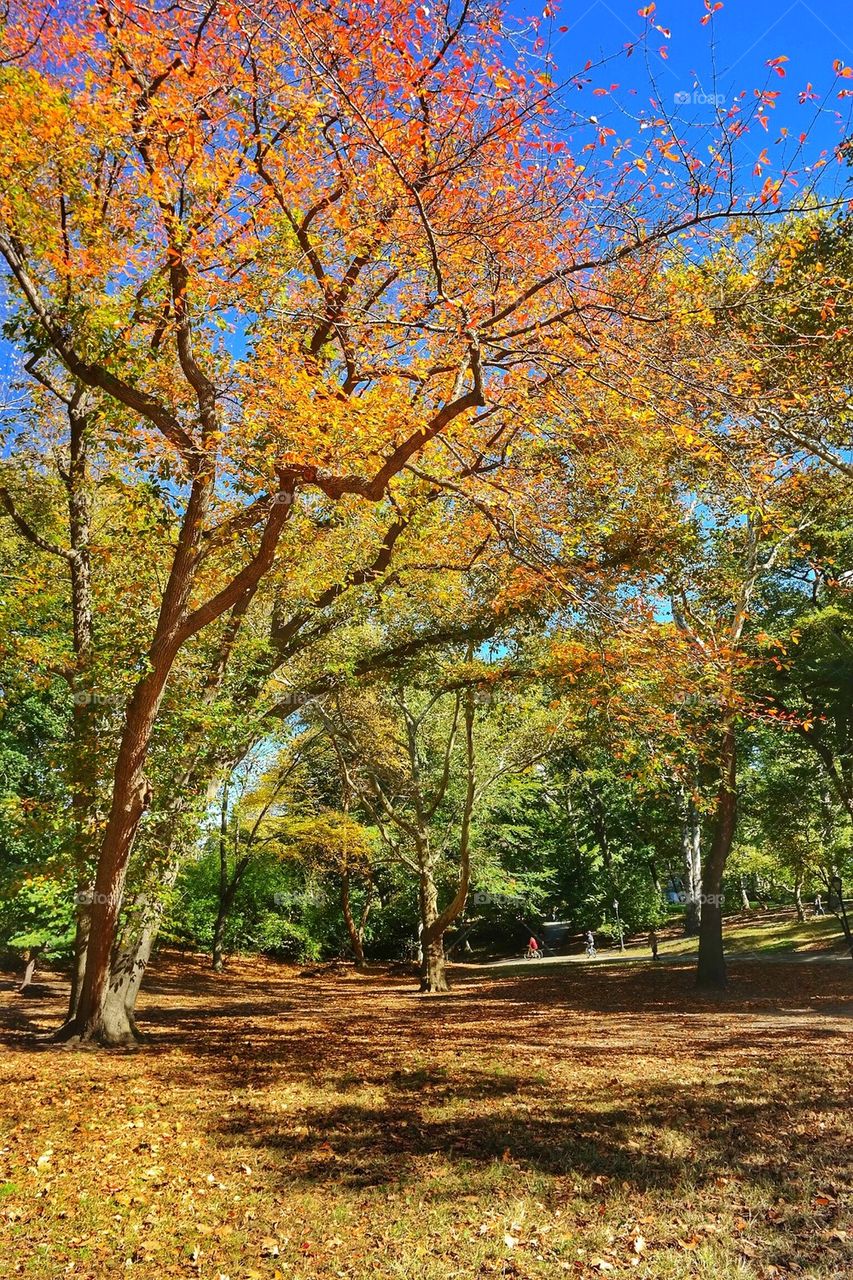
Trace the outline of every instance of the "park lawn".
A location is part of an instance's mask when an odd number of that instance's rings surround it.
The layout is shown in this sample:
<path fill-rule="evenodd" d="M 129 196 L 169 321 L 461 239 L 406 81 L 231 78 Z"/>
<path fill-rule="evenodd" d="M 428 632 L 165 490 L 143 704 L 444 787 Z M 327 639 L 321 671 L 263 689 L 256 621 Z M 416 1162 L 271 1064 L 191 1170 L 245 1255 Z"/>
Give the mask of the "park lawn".
<path fill-rule="evenodd" d="M 62 985 L 48 980 L 41 998 L 24 1001 L 3 983 L 4 1051 L 0 1057 L 0 1275 L 54 1280 L 59 1276 L 316 1280 L 334 1277 L 441 1280 L 457 1277 L 599 1277 L 848 1280 L 853 1271 L 851 1196 L 851 979 L 843 964 L 732 964 L 730 990 L 718 997 L 697 997 L 689 966 L 572 966 L 520 976 L 462 976 L 448 997 L 418 998 L 404 974 L 335 972 L 313 977 L 261 960 L 239 962 L 217 977 L 196 961 L 165 959 L 151 976 L 142 1011 L 153 1041 L 138 1053 L 83 1051 L 33 1043 L 32 1027 L 46 1027 L 62 1010 Z"/>
<path fill-rule="evenodd" d="M 727 918 L 724 923 L 724 939 L 727 953 L 734 954 L 751 952 L 764 953 L 805 952 L 825 950 L 846 950 L 843 932 L 838 919 L 831 914 L 816 918 L 809 915 L 805 922 L 799 922 L 793 910 L 773 910 L 765 912 L 743 913 Z M 663 936 L 660 945 L 660 955 L 694 955 L 698 948 L 698 939 L 685 937 L 680 932 L 680 919 L 672 936 Z"/>

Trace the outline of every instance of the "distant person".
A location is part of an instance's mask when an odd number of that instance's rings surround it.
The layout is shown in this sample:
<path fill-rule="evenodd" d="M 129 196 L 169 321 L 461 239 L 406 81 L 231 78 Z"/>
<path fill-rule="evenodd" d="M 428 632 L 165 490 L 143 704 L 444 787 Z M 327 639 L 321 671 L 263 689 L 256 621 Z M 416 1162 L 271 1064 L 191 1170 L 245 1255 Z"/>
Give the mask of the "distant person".
<path fill-rule="evenodd" d="M 658 937 L 655 929 L 653 927 L 648 934 L 648 943 L 654 960 L 658 959 Z"/>
<path fill-rule="evenodd" d="M 814 904 L 814 912 L 815 916 L 825 916 L 825 911 L 820 893 L 815 895 Z"/>
<path fill-rule="evenodd" d="M 589 959 L 596 955 L 596 950 L 594 936 L 591 930 L 588 930 L 585 936 L 586 948 L 586 954 Z"/>
<path fill-rule="evenodd" d="M 526 954 L 526 958 L 541 958 L 541 953 L 537 939 L 535 937 L 531 936 L 528 943 Z"/>

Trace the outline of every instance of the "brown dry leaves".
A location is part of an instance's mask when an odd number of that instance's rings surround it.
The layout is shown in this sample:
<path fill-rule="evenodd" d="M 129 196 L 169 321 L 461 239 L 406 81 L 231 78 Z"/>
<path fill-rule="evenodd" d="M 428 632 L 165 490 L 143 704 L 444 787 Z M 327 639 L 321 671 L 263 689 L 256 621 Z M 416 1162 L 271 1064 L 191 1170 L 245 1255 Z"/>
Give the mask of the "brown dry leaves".
<path fill-rule="evenodd" d="M 50 982 L 44 1000 L 23 1002 L 4 984 L 8 1050 L 3 1057 L 3 1136 L 0 1153 L 0 1273 L 37 1280 L 131 1275 L 209 1280 L 388 1278 L 611 1276 L 841 1280 L 853 1261 L 850 1236 L 849 978 L 843 966 L 741 965 L 725 998 L 697 1001 L 688 969 L 567 969 L 523 977 L 464 976 L 449 997 L 423 1002 L 405 978 L 381 973 L 312 979 L 261 961 L 239 963 L 218 979 L 194 963 L 167 961 L 152 976 L 142 1016 L 154 1042 L 137 1054 L 82 1052 L 35 1044 L 28 1023 L 45 1026 L 61 1011 L 62 984 Z"/>

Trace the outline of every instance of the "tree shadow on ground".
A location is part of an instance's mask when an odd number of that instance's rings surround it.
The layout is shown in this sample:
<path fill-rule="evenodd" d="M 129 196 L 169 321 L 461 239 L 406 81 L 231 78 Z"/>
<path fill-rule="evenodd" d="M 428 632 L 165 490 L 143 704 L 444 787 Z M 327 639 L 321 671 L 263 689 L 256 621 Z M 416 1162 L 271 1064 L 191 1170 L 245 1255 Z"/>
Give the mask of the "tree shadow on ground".
<path fill-rule="evenodd" d="M 283 1189 L 330 1185 L 362 1193 L 373 1187 L 453 1201 L 463 1190 L 484 1193 L 507 1166 L 550 1184 L 552 1194 L 586 1202 L 592 1215 L 614 1195 L 630 1203 L 635 1193 L 700 1201 L 706 1188 L 749 1216 L 756 1192 L 776 1209 L 769 1214 L 775 1264 L 803 1269 L 811 1251 L 824 1262 L 833 1227 L 842 1228 L 844 1170 L 850 1171 L 850 1154 L 842 1124 L 832 1131 L 815 1119 L 837 1111 L 840 1095 L 816 1087 L 802 1070 L 792 1068 L 775 1073 L 778 1096 L 767 1098 L 761 1076 L 734 1088 L 651 1079 L 630 1081 L 629 1096 L 575 1093 L 515 1072 L 499 1078 L 474 1071 L 453 1077 L 446 1070 L 398 1072 L 387 1079 L 381 1099 L 358 1097 L 363 1081 L 346 1075 L 339 1080 L 339 1097 L 300 1107 L 292 1116 L 265 1105 L 261 1092 L 220 1123 L 221 1140 L 240 1149 L 255 1148 L 255 1160 Z M 849 1245 L 836 1243 L 830 1246 L 840 1256 Z"/>
<path fill-rule="evenodd" d="M 235 1163 L 246 1158 L 277 1186 L 313 1189 L 332 1183 L 360 1194 L 371 1188 L 399 1188 L 411 1195 L 436 1171 L 429 1196 L 453 1198 L 463 1184 L 486 1198 L 505 1169 L 538 1180 L 541 1194 L 586 1199 L 590 1217 L 613 1196 L 651 1191 L 691 1201 L 709 1187 L 736 1206 L 756 1191 L 778 1209 L 776 1263 L 808 1267 L 808 1238 L 823 1250 L 838 1218 L 850 1153 L 841 1135 L 846 1096 L 842 1074 L 850 1055 L 850 978 L 840 966 L 731 966 L 731 987 L 720 995 L 702 996 L 694 988 L 692 967 L 630 968 L 514 976 L 462 976 L 447 997 L 418 998 L 407 978 L 384 971 L 301 979 L 293 969 L 259 961 L 239 962 L 222 976 L 183 958 L 163 957 L 146 985 L 141 1022 L 153 1037 L 143 1069 L 169 1089 L 221 1099 L 205 1120 Z M 41 975 L 45 996 L 27 1001 L 16 998 L 11 980 L 1 985 L 5 1044 L 20 1050 L 59 1050 L 33 1034 L 58 1023 L 64 1011 L 68 984 L 59 976 Z M 123 1077 L 96 1061 L 81 1083 L 121 1097 Z"/>
<path fill-rule="evenodd" d="M 484 1165 L 508 1161 L 534 1172 L 560 1177 L 574 1176 L 598 1185 L 617 1179 L 637 1190 L 670 1189 L 688 1179 L 698 1184 L 708 1179 L 733 1176 L 783 1190 L 791 1166 L 801 1158 L 839 1168 L 848 1156 L 840 1134 L 797 1133 L 797 1104 L 757 1097 L 737 1098 L 697 1087 L 690 1095 L 682 1088 L 650 1082 L 633 1087 L 630 1101 L 564 1099 L 518 1075 L 499 1080 L 483 1077 L 459 1081 L 422 1073 L 416 1084 L 391 1085 L 379 1104 L 347 1099 L 301 1108 L 293 1117 L 265 1109 L 262 1102 L 247 1104 L 240 1115 L 222 1122 L 222 1135 L 244 1147 L 248 1143 L 274 1160 L 284 1181 L 328 1181 L 363 1186 L 418 1179 L 421 1158 L 439 1156 L 449 1162 Z M 831 1094 L 808 1095 L 808 1110 L 832 1107 L 838 1100 Z"/>

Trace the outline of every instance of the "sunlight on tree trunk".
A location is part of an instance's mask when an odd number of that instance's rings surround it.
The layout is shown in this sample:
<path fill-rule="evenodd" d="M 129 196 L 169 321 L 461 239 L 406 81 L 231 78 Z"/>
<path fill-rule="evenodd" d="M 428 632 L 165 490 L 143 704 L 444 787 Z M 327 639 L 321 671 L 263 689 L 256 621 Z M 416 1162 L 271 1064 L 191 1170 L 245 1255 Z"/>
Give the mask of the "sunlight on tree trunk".
<path fill-rule="evenodd" d="M 692 796 L 686 796 L 683 803 L 682 818 L 682 853 L 684 869 L 685 900 L 684 931 L 687 936 L 697 936 L 700 930 L 702 907 L 701 822 L 697 808 Z"/>
<path fill-rule="evenodd" d="M 718 989 L 725 987 L 727 980 L 722 928 L 723 909 L 722 890 L 724 870 L 734 837 L 736 817 L 736 743 L 734 721 L 730 716 L 724 726 L 720 757 L 720 784 L 718 792 L 713 840 L 703 877 L 703 902 L 700 928 L 697 976 L 697 985 L 703 988 Z"/>

